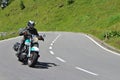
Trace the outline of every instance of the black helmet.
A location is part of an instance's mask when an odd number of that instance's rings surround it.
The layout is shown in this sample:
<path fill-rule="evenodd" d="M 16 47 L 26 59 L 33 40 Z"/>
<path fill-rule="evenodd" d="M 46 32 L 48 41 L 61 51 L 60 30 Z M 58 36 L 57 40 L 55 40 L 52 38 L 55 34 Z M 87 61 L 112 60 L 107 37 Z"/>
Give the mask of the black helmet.
<path fill-rule="evenodd" d="M 27 25 L 28 25 L 29 28 L 34 28 L 35 24 L 35 22 L 30 20 Z"/>

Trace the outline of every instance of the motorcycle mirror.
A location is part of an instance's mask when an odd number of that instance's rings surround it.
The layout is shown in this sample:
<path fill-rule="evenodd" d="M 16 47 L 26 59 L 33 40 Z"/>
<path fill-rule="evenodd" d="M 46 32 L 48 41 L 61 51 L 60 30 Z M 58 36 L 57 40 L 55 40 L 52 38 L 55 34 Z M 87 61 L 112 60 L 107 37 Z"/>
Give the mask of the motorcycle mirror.
<path fill-rule="evenodd" d="M 45 38 L 46 36 L 44 33 L 42 37 Z"/>

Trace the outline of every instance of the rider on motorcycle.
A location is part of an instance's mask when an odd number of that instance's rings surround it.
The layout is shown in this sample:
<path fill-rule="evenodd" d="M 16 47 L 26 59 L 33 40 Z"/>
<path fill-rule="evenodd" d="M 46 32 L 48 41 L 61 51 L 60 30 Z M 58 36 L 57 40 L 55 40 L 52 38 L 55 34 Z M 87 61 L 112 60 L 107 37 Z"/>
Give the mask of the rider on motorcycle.
<path fill-rule="evenodd" d="M 20 30 L 19 35 L 22 36 L 23 34 L 23 39 L 21 41 L 20 48 L 18 49 L 18 53 L 16 54 L 19 58 L 19 56 L 21 53 L 21 51 L 25 44 L 24 44 L 26 39 L 28 39 L 30 35 L 28 34 L 32 34 L 37 36 L 39 40 L 43 40 L 44 42 L 44 38 L 41 36 L 39 36 L 38 31 L 37 31 L 35 27 L 34 29 L 35 23 L 35 22 L 30 20 L 27 24 L 27 27 L 21 31 Z"/>

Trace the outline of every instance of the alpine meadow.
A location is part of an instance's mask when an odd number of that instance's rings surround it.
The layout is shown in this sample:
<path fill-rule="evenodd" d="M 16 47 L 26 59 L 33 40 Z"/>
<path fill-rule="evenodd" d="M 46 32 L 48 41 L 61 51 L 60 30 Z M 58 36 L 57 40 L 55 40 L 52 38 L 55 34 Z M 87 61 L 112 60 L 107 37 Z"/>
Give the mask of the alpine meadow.
<path fill-rule="evenodd" d="M 120 49 L 120 0 L 9 0 L 8 5 L 4 9 L 0 9 L 0 33 L 3 35 L 0 35 L 0 39 L 4 39 L 15 36 L 18 36 L 18 31 L 20 28 L 24 28 L 29 20 L 34 20 L 36 23 L 36 27 L 38 30 L 39 31 L 55 31 L 74 32 L 79 33 L 79 32 L 93 35 L 94 36 L 104 42 L 110 45 L 116 47 L 114 48 Z"/>

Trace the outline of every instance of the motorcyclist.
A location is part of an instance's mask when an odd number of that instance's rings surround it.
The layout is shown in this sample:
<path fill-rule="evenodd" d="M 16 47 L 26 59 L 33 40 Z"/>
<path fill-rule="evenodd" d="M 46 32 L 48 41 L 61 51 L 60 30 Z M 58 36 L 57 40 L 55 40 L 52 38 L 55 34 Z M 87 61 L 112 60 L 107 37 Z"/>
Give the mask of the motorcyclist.
<path fill-rule="evenodd" d="M 19 48 L 17 53 L 16 56 L 17 54 L 18 58 L 21 53 L 21 51 L 25 44 L 24 44 L 26 39 L 28 39 L 30 34 L 36 35 L 37 36 L 39 40 L 43 40 L 44 42 L 44 38 L 41 36 L 39 36 L 38 31 L 37 31 L 35 27 L 34 29 L 35 23 L 35 22 L 30 20 L 29 22 L 28 20 L 27 27 L 19 32 L 19 35 L 24 37 L 23 38 L 21 41 L 20 48 Z"/>

